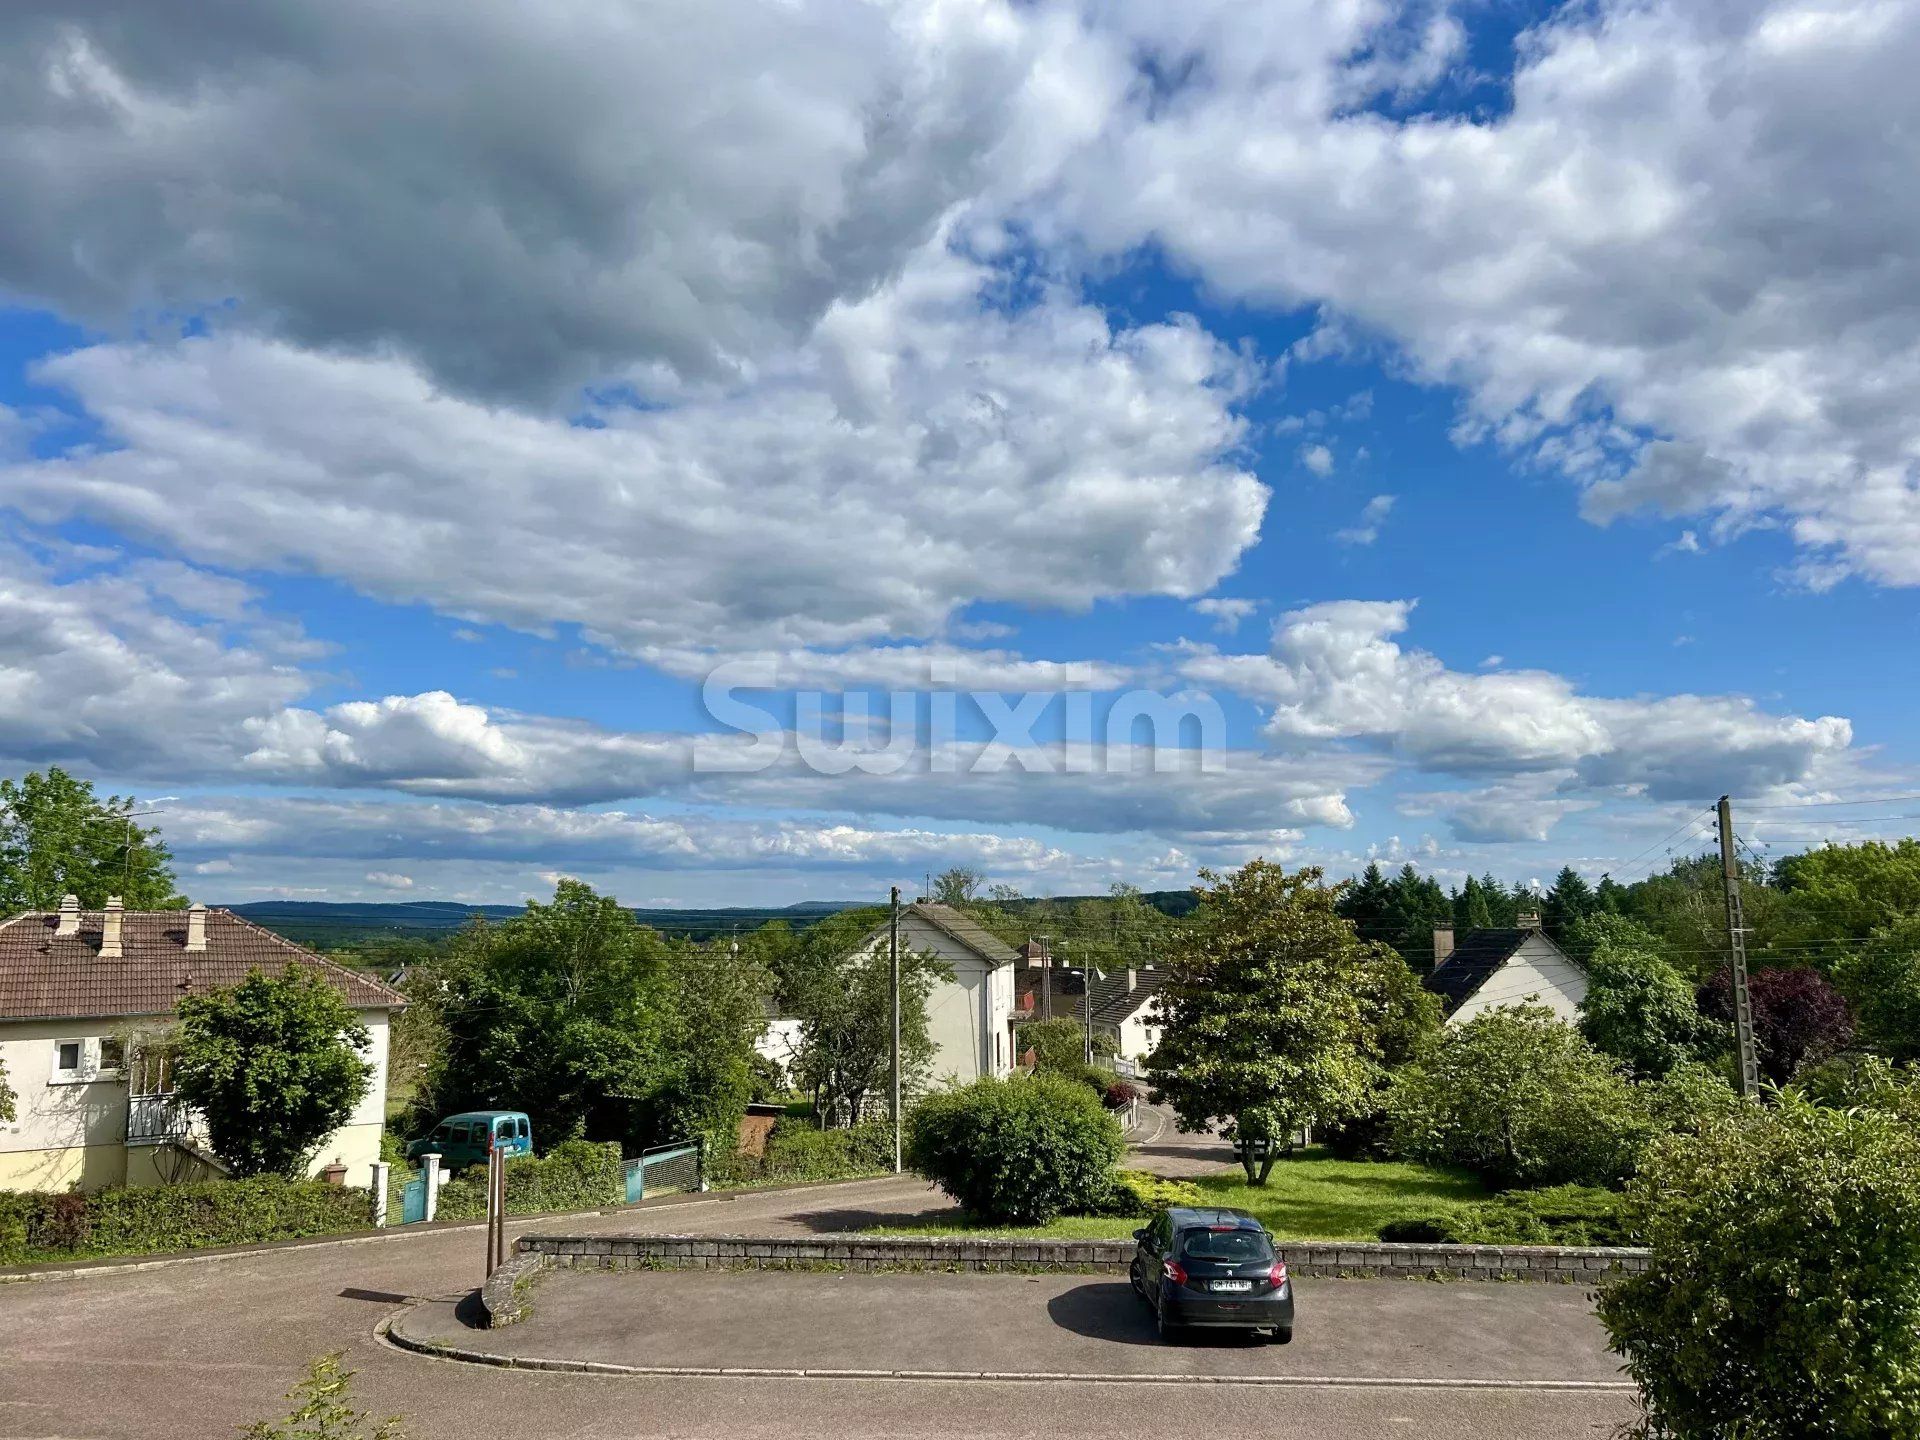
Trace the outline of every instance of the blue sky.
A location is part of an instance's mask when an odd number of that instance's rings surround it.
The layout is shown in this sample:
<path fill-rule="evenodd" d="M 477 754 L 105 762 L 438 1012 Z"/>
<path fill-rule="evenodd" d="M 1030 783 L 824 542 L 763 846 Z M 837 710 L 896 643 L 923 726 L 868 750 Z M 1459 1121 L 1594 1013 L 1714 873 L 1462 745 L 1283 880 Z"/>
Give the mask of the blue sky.
<path fill-rule="evenodd" d="M 1441 875 L 1639 874 L 1721 792 L 1755 807 L 1742 834 L 1776 850 L 1911 827 L 1861 800 L 1914 788 L 1910 666 L 1920 579 L 1913 101 L 1900 68 L 1920 47 L 1920 5 L 1670 4 L 1097 7 L 998 2 L 629 7 L 576 0 L 554 6 L 314 4 L 192 46 L 132 2 L 83 22 L 30 2 L 0 22 L 0 187 L 26 199 L 0 235 L 0 768 L 61 764 L 158 803 L 197 897 L 522 899 L 577 873 L 640 905 L 860 898 L 959 862 L 1030 894 L 1168 886 L 1260 854 L 1347 874 L 1373 857 Z M 793 726 L 796 692 L 898 694 L 917 720 L 890 774 L 826 773 L 784 732 L 758 769 L 700 769 L 718 735 L 701 682 L 746 665 L 772 680 L 756 700 Z M 1218 708 L 1211 761 L 1191 723 L 1157 775 L 1138 746 L 1075 769 L 1065 693 L 1092 690 L 1094 714 L 1146 693 Z M 994 728 L 969 697 L 946 749 L 926 727 L 939 691 L 1042 696 L 1029 744 L 981 769 Z"/>

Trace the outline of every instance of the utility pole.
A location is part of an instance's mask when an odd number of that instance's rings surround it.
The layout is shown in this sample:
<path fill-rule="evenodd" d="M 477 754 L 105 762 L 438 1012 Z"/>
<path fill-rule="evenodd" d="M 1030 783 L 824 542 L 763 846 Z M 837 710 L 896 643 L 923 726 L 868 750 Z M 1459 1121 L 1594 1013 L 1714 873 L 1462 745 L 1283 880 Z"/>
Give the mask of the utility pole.
<path fill-rule="evenodd" d="M 1758 1096 L 1759 1082 L 1745 950 L 1745 928 L 1729 796 L 1721 796 L 1717 807 L 1719 838 L 1724 880 L 1737 1048 L 1743 1097 L 1752 1098 Z"/>
<path fill-rule="evenodd" d="M 901 978 L 899 952 L 900 889 L 893 885 L 890 896 L 889 934 L 891 1017 L 891 1114 L 894 1144 L 894 1171 L 897 1175 L 903 1171 L 901 1092 Z"/>

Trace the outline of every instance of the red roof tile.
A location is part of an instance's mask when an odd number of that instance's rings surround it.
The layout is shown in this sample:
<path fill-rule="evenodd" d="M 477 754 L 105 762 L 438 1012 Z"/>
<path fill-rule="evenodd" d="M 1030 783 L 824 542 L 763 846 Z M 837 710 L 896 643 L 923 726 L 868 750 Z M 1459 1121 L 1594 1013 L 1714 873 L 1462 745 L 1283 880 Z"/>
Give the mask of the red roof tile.
<path fill-rule="evenodd" d="M 57 936 L 58 913 L 34 911 L 0 923 L 0 1020 L 88 1018 L 171 1014 L 182 997 L 236 984 L 255 969 L 274 976 L 296 966 L 314 970 L 356 1008 L 402 1008 L 406 1001 L 399 992 L 368 975 L 345 968 L 223 909 L 207 911 L 205 951 L 186 951 L 187 910 L 124 912 L 122 919 L 122 957 L 101 958 L 103 912 L 81 912 L 77 934 Z"/>

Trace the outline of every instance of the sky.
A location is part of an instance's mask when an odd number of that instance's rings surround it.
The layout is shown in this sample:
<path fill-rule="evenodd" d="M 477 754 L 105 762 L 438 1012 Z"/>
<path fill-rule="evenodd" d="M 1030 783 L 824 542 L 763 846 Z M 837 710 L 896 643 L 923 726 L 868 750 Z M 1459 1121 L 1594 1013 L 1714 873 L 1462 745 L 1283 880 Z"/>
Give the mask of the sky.
<path fill-rule="evenodd" d="M 1029 895 L 1172 888 L 1259 855 L 1344 876 L 1369 862 L 1548 883 L 1561 865 L 1630 880 L 1708 843 L 1704 812 L 1723 793 L 1756 855 L 1914 829 L 1920 341 L 1920 0 L 1162 3 L 1029 0 L 419 0 L 213 0 L 187 28 L 148 0 L 14 1 L 0 21 L 0 600 L 0 774 L 60 764 L 152 809 L 195 898 L 520 901 L 577 875 L 637 906 L 873 899 L 958 863 Z"/>

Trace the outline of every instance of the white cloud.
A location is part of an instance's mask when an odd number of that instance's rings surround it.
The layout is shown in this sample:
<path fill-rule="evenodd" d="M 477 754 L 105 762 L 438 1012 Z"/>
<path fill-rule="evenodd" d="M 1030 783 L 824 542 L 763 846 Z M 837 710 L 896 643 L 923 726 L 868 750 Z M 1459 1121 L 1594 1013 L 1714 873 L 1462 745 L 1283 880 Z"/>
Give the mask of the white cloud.
<path fill-rule="evenodd" d="M 44 363 L 40 378 L 70 390 L 106 430 L 111 444 L 0 470 L 12 500 L 41 521 L 84 513 L 214 565 L 326 573 L 384 601 L 426 601 L 450 615 L 540 631 L 567 623 L 620 648 L 838 647 L 883 637 L 937 634 L 961 606 L 980 599 L 1079 609 L 1107 596 L 1204 593 L 1256 539 L 1267 490 L 1226 458 L 1243 433 L 1232 407 L 1249 380 L 1240 359 L 1188 322 L 1112 330 L 1099 311 L 1057 294 L 1015 314 L 978 308 L 987 271 L 934 249 L 895 285 L 828 314 L 814 340 L 740 385 L 717 387 L 662 409 L 607 408 L 592 429 L 461 400 L 400 359 L 329 356 L 233 334 L 161 344 L 96 345 Z"/>
<path fill-rule="evenodd" d="M 1334 468 L 1334 457 L 1329 447 L 1324 444 L 1315 443 L 1300 447 L 1298 454 L 1299 462 L 1316 476 L 1325 477 L 1331 474 Z"/>
<path fill-rule="evenodd" d="M 401 873 L 382 871 L 369 871 L 364 878 L 368 884 L 385 890 L 407 890 L 413 888 L 415 882 L 411 876 Z"/>
<path fill-rule="evenodd" d="M 1393 639 L 1409 626 L 1412 601 L 1337 601 L 1289 612 L 1277 621 L 1269 654 L 1261 656 L 1195 651 L 1182 663 L 1182 674 L 1197 682 L 1221 685 L 1273 706 L 1267 732 L 1285 745 L 1361 740 L 1428 770 L 1459 774 L 1573 770 L 1586 786 L 1635 788 L 1662 798 L 1746 793 L 1803 779 L 1851 744 L 1851 725 L 1840 717 L 1805 718 L 1767 715 L 1745 697 L 1680 695 L 1626 700 L 1583 696 L 1562 676 L 1542 671 L 1460 672 L 1427 652 L 1404 649 Z"/>
<path fill-rule="evenodd" d="M 1191 607 L 1196 613 L 1212 618 L 1216 631 L 1227 633 L 1235 632 L 1242 623 L 1256 613 L 1260 603 L 1252 599 L 1221 597 L 1209 597 L 1192 602 Z"/>
<path fill-rule="evenodd" d="M 1362 509 L 1358 522 L 1355 526 L 1338 531 L 1335 538 L 1342 543 L 1363 546 L 1371 545 L 1377 540 L 1381 528 L 1393 509 L 1397 497 L 1389 494 L 1373 496 Z"/>

